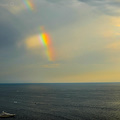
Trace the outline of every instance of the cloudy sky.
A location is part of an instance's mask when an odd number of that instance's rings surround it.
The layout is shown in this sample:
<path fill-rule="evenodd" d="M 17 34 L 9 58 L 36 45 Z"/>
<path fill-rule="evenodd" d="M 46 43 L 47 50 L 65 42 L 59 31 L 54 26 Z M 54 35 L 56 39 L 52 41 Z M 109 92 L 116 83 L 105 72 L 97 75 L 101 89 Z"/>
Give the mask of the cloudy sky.
<path fill-rule="evenodd" d="M 81 82 L 120 82 L 120 0 L 28 0 L 0 0 L 0 83 L 40 83 Z M 46 53 L 45 47 L 41 45 L 39 41 L 39 36 L 43 33 L 49 34 L 52 46 L 53 51 L 52 52 L 54 59 L 50 60 Z"/>

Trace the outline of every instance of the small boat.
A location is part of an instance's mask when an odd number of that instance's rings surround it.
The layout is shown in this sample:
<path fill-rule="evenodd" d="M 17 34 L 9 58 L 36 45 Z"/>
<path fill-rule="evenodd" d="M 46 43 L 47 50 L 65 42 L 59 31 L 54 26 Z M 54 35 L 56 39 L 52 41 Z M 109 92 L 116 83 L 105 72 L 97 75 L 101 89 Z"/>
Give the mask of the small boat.
<path fill-rule="evenodd" d="M 2 112 L 0 115 L 0 118 L 4 118 L 13 117 L 16 115 L 14 114 L 7 113 L 3 111 Z"/>

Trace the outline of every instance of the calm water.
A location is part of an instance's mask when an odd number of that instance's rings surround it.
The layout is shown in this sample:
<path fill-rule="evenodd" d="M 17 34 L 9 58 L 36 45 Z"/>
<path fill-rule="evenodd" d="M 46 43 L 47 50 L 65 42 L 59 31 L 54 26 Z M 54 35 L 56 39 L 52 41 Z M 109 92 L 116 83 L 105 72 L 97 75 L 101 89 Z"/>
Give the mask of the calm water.
<path fill-rule="evenodd" d="M 94 83 L 90 84 L 0 84 L 0 112 L 4 111 L 17 114 L 15 118 L 9 118 L 6 120 L 120 120 L 120 83 L 116 83 L 110 84 L 112 83 L 97 84 Z"/>

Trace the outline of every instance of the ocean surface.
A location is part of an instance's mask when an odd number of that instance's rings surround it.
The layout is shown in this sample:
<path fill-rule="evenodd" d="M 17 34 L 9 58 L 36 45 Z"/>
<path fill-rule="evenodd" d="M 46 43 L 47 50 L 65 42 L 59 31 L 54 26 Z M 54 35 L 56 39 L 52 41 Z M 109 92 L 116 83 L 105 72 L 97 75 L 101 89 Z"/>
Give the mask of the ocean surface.
<path fill-rule="evenodd" d="M 76 83 L 72 84 L 64 83 L 62 84 L 0 84 L 0 112 L 4 111 L 7 112 L 16 114 L 17 115 L 13 118 L 9 118 L 6 120 L 120 120 L 120 83 Z"/>

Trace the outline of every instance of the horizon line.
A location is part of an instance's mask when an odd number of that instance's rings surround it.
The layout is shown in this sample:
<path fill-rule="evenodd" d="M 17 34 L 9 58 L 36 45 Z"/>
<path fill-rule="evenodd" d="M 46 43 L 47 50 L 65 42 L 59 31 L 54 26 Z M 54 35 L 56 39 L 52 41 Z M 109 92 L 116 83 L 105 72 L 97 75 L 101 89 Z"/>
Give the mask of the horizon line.
<path fill-rule="evenodd" d="M 92 84 L 97 83 L 120 83 L 120 82 L 64 82 L 66 83 L 63 82 L 59 83 L 61 82 L 57 83 L 58 82 L 54 83 L 15 83 L 11 82 L 13 83 L 0 83 L 1 84 L 90 84 L 94 83 Z"/>

